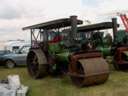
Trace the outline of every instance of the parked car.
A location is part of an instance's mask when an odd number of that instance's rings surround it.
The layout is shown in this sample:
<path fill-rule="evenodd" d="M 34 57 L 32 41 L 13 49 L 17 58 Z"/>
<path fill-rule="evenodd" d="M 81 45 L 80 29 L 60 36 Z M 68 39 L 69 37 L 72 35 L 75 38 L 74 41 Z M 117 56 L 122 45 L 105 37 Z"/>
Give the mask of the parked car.
<path fill-rule="evenodd" d="M 30 46 L 28 45 L 24 45 L 26 46 L 23 46 L 17 51 L 15 53 L 11 52 L 0 57 L 0 62 L 1 60 L 2 64 L 6 65 L 6 67 L 11 68 L 13 68 L 18 65 L 25 65 L 26 63 L 27 54 L 29 51 Z"/>
<path fill-rule="evenodd" d="M 0 56 L 4 56 L 3 55 L 11 53 L 11 51 L 7 50 L 0 50 Z"/>

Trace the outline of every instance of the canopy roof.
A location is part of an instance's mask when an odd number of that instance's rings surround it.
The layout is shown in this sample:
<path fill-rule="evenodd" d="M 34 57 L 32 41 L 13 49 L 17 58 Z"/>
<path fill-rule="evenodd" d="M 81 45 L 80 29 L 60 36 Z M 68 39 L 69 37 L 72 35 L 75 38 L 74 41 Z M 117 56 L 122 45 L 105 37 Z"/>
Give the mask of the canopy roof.
<path fill-rule="evenodd" d="M 113 23 L 111 22 L 103 22 L 101 23 L 93 24 L 89 25 L 85 25 L 85 26 L 78 27 L 78 32 L 87 32 L 97 30 L 101 30 L 113 28 Z M 119 27 L 119 23 L 117 26 Z"/>
<path fill-rule="evenodd" d="M 59 19 L 47 22 L 33 25 L 29 26 L 23 28 L 23 30 L 32 29 L 47 29 L 45 30 L 50 29 L 54 29 L 58 28 L 67 27 L 71 25 L 71 21 L 70 18 L 62 18 L 64 19 Z M 82 24 L 84 22 L 82 20 L 78 20 L 78 24 Z"/>
<path fill-rule="evenodd" d="M 113 22 L 101 22 L 103 23 L 99 23 L 87 25 L 77 27 L 77 31 L 80 32 L 91 32 L 97 30 L 102 30 L 111 29 L 115 26 L 113 26 Z M 71 30 L 69 29 L 66 29 L 62 31 L 67 32 Z M 117 27 L 119 27 L 119 24 L 117 24 Z"/>

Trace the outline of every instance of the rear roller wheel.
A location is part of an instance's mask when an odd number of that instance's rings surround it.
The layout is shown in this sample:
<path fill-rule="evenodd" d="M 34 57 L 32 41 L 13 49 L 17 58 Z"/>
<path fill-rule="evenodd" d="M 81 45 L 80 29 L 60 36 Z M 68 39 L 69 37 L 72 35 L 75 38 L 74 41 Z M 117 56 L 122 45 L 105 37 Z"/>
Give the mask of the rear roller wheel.
<path fill-rule="evenodd" d="M 128 64 L 127 57 L 128 47 L 118 47 L 115 51 L 114 57 L 113 60 L 113 64 L 116 70 L 124 70 L 128 69 Z"/>
<path fill-rule="evenodd" d="M 27 59 L 27 65 L 28 71 L 31 76 L 36 79 L 41 78 L 47 75 L 48 71 L 48 66 L 47 61 L 45 55 L 42 51 L 41 49 L 35 49 L 31 50 L 28 54 Z"/>

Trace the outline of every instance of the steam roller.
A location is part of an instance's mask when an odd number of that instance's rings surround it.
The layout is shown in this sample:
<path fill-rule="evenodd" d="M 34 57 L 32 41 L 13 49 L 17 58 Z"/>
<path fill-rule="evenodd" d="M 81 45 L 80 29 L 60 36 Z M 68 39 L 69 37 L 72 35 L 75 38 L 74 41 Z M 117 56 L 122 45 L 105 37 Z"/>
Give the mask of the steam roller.
<path fill-rule="evenodd" d="M 30 29 L 31 33 L 31 47 L 27 57 L 27 68 L 30 75 L 35 79 L 36 79 L 50 75 L 54 74 L 57 75 L 66 75 L 70 76 L 72 81 L 76 86 L 80 86 L 80 87 L 103 83 L 108 79 L 109 75 L 109 68 L 100 51 L 97 51 L 96 48 L 90 46 L 93 46 L 92 41 L 90 37 L 90 34 L 88 34 L 88 27 L 90 31 L 91 28 L 92 30 L 92 26 L 82 27 L 77 27 L 77 25 L 79 25 L 83 23 L 83 21 L 78 19 L 77 20 L 77 16 L 72 16 L 69 18 L 64 18 L 51 21 L 34 25 L 22 28 L 24 29 L 22 30 Z M 98 24 L 95 25 L 103 28 L 106 27 L 106 23 Z M 107 25 L 109 24 L 108 22 Z"/>

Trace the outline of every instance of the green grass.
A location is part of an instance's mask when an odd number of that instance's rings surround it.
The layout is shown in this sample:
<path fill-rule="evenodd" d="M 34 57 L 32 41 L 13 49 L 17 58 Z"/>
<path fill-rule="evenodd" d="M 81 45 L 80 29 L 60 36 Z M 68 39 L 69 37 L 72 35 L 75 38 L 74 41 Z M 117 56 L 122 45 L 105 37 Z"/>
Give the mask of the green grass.
<path fill-rule="evenodd" d="M 10 74 L 19 74 L 21 79 L 21 82 L 25 85 L 29 86 L 29 89 L 28 96 L 128 96 L 128 72 L 114 71 L 112 71 L 108 80 L 104 84 L 93 86 L 81 88 L 78 88 L 73 85 L 69 77 L 67 76 L 66 76 L 59 78 L 54 78 L 49 76 L 40 80 L 33 80 L 28 74 L 26 68 L 22 67 L 20 68 L 8 69 L 0 67 L 0 79 L 4 79 Z"/>

